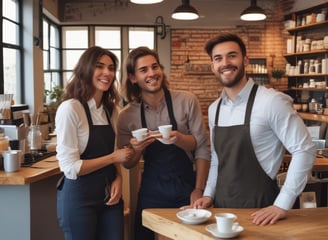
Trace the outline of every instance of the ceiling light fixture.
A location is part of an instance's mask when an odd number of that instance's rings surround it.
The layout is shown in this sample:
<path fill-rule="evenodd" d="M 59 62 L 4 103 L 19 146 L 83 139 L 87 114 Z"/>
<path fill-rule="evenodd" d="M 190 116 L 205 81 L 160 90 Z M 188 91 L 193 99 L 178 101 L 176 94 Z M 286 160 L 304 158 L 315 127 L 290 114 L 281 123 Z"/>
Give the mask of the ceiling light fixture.
<path fill-rule="evenodd" d="M 198 12 L 194 7 L 190 5 L 189 0 L 182 0 L 182 5 L 178 6 L 174 11 L 171 16 L 173 19 L 180 20 L 194 20 L 199 18 Z"/>
<path fill-rule="evenodd" d="M 260 21 L 266 19 L 265 11 L 261 8 L 256 5 L 256 0 L 251 0 L 251 6 L 245 9 L 242 13 L 240 17 L 241 20 L 248 21 Z"/>
<path fill-rule="evenodd" d="M 163 2 L 163 0 L 129 0 L 133 3 L 138 4 L 153 4 Z"/>

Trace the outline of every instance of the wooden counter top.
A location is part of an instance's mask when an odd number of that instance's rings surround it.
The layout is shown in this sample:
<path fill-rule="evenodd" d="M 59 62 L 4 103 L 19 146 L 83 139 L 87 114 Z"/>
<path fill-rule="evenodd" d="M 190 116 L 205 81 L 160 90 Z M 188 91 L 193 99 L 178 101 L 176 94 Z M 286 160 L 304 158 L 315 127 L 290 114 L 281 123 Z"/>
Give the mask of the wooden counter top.
<path fill-rule="evenodd" d="M 317 155 L 316 159 L 313 166 L 312 171 L 317 172 L 324 172 L 328 171 L 328 158 Z M 291 159 L 292 156 L 290 154 L 286 154 L 283 161 L 289 165 L 289 163 Z M 287 171 L 287 169 L 284 170 Z"/>
<path fill-rule="evenodd" d="M 214 213 L 229 212 L 236 214 L 238 223 L 244 227 L 244 231 L 239 235 L 238 239 L 265 240 L 291 239 L 296 240 L 322 240 L 327 239 L 328 235 L 328 208 L 300 209 L 290 210 L 288 213 L 287 218 L 273 225 L 262 226 L 258 226 L 252 223 L 250 215 L 256 209 L 233 209 L 213 208 L 208 210 L 212 211 L 212 216 L 209 221 L 199 225 L 192 225 L 184 224 L 176 217 L 176 213 L 181 209 L 147 209 L 143 211 L 142 219 L 144 225 L 158 234 L 158 240 L 162 239 L 187 240 L 216 240 L 218 239 L 206 231 L 205 227 L 210 224 L 215 223 Z"/>
<path fill-rule="evenodd" d="M 19 171 L 11 173 L 7 173 L 2 170 L 0 170 L 0 185 L 23 185 L 32 183 L 49 177 L 60 173 L 58 162 L 55 156 L 50 157 L 36 163 L 29 167 L 22 167 Z"/>
<path fill-rule="evenodd" d="M 316 172 L 324 172 L 328 171 L 328 158 L 322 157 L 317 157 L 312 170 Z"/>

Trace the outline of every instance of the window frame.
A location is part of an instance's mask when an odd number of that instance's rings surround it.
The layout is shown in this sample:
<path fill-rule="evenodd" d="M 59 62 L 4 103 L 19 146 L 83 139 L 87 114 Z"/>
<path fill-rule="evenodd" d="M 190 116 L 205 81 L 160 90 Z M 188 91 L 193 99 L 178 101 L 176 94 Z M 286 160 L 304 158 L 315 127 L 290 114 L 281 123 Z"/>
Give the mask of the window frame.
<path fill-rule="evenodd" d="M 0 61 L 1 65 L 0 70 L 0 94 L 4 94 L 5 90 L 5 83 L 6 79 L 4 68 L 4 49 L 11 49 L 17 51 L 16 66 L 16 79 L 14 96 L 15 102 L 21 103 L 24 97 L 24 64 L 23 37 L 22 8 L 22 4 L 21 0 L 15 0 L 16 5 L 17 17 L 17 21 L 4 16 L 3 11 L 3 1 L 0 7 L 2 22 L 2 30 L 0 34 L 2 45 L 0 52 L 1 56 Z M 4 42 L 3 29 L 3 25 L 5 21 L 9 21 L 17 26 L 16 36 L 18 40 L 16 44 Z"/>
<path fill-rule="evenodd" d="M 121 49 L 113 48 L 109 48 L 103 47 L 106 49 L 113 51 L 121 51 L 121 56 L 119 57 L 120 61 L 119 71 L 117 77 L 120 83 L 124 76 L 124 71 L 123 66 L 126 55 L 133 49 L 129 45 L 129 28 L 134 29 L 132 28 L 138 29 L 147 28 L 153 30 L 153 47 L 156 51 L 157 45 L 157 41 L 156 26 L 152 25 L 107 25 L 101 24 L 91 25 L 88 24 L 84 25 L 63 25 L 61 31 L 62 37 L 61 35 L 62 47 L 62 53 L 67 50 L 85 50 L 90 47 L 95 45 L 96 29 L 97 27 L 102 28 L 121 28 Z M 65 48 L 64 39 L 65 34 L 63 32 L 66 27 L 68 28 L 73 27 L 86 27 L 88 32 L 88 47 L 86 48 Z M 62 68 L 63 73 L 62 77 L 64 86 L 70 78 L 63 75 L 73 71 L 70 69 L 64 69 L 65 62 L 64 57 L 65 54 L 62 54 L 63 70 Z"/>
<path fill-rule="evenodd" d="M 44 86 L 44 91 L 51 91 L 56 86 L 63 87 L 62 72 L 62 65 L 61 34 L 61 27 L 45 15 L 43 13 L 42 20 L 43 35 L 42 39 L 43 45 L 42 43 L 43 58 L 48 58 L 43 60 L 43 64 Z M 51 28 L 54 28 L 57 33 L 55 33 L 55 36 L 52 36 Z M 44 29 L 44 22 L 48 23 L 47 24 L 47 29 Z M 49 75 L 49 84 L 46 82 Z M 56 64 L 59 67 L 51 67 Z M 53 45 L 52 42 L 54 41 L 56 42 Z M 45 68 L 45 63 L 48 65 Z M 56 80 L 55 75 L 58 75 Z M 44 36 L 47 35 L 47 38 Z M 47 84 L 49 87 L 47 88 Z"/>

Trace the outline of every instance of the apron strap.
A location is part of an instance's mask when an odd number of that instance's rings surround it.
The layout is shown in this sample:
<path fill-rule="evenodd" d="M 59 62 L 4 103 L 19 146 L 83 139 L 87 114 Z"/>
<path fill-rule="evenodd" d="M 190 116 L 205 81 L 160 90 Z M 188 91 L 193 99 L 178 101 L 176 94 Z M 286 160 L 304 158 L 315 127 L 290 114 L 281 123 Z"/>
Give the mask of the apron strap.
<path fill-rule="evenodd" d="M 251 113 L 253 106 L 253 102 L 254 104 L 255 97 L 258 87 L 258 85 L 256 84 L 254 84 L 251 91 L 250 96 L 248 100 L 246 111 L 245 117 L 245 121 L 244 119 L 245 124 L 249 125 L 250 123 L 250 119 Z"/>
<path fill-rule="evenodd" d="M 142 128 L 147 128 L 147 125 L 145 117 L 144 104 L 142 100 L 141 102 L 140 112 L 141 114 L 141 120 Z"/>
<path fill-rule="evenodd" d="M 172 101 L 170 92 L 168 91 L 170 90 L 164 89 L 166 103 L 168 108 L 168 112 L 172 126 L 173 131 L 174 130 L 177 130 L 177 124 L 174 114 Z"/>
<path fill-rule="evenodd" d="M 258 88 L 258 84 L 254 84 L 251 91 L 247 104 L 246 111 L 245 115 L 244 124 L 249 124 L 250 122 L 250 118 L 253 105 L 255 98 L 256 93 Z M 218 127 L 219 124 L 218 122 L 219 116 L 220 111 L 219 111 L 222 101 L 222 97 L 219 101 L 216 111 L 215 122 Z"/>
<path fill-rule="evenodd" d="M 177 123 L 174 114 L 172 101 L 170 91 L 166 89 L 164 89 L 165 96 L 165 100 L 167 105 L 168 112 L 170 120 L 171 125 L 172 123 L 172 128 L 173 130 L 177 130 Z M 145 116 L 144 105 L 143 101 L 141 101 L 140 113 L 141 115 L 141 123 L 143 128 L 147 128 L 147 125 Z"/>

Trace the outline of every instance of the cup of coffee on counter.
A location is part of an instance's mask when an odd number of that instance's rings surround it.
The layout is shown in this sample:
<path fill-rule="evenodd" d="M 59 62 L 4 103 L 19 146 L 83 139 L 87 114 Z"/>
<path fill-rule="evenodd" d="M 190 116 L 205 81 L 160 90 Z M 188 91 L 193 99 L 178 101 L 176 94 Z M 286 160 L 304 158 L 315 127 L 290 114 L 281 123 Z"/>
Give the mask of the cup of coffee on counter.
<path fill-rule="evenodd" d="M 162 125 L 158 127 L 159 131 L 164 139 L 167 138 L 169 138 L 172 130 L 172 125 Z"/>
<path fill-rule="evenodd" d="M 20 150 L 10 150 L 2 152 L 3 159 L 3 163 L 4 171 L 7 172 L 15 172 L 19 170 L 21 166 L 21 157 L 22 151 Z"/>
<path fill-rule="evenodd" d="M 237 218 L 237 217 L 235 214 L 231 213 L 217 213 L 215 215 L 217 226 L 218 231 L 222 233 L 229 233 L 233 231 L 234 223 Z"/>
<path fill-rule="evenodd" d="M 131 132 L 133 137 L 134 137 L 138 140 L 136 141 L 142 141 L 147 137 L 147 133 L 148 129 L 146 128 L 142 128 L 135 130 Z"/>

